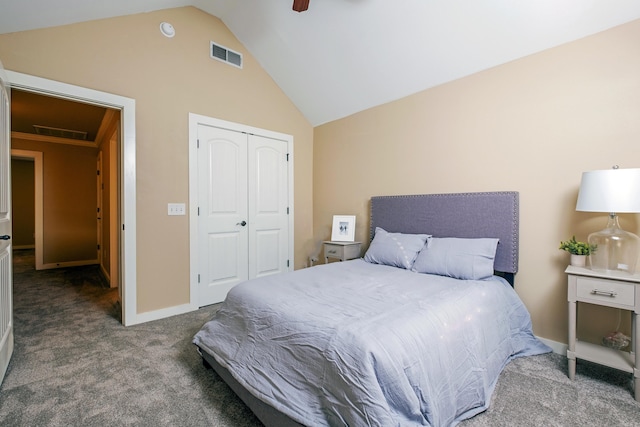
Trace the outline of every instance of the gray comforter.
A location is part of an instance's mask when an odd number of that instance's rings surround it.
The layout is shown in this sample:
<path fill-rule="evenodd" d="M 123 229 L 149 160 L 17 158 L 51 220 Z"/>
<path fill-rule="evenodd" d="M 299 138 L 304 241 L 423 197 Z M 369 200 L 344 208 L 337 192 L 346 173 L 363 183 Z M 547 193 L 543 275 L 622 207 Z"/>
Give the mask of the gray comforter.
<path fill-rule="evenodd" d="M 481 281 L 463 281 L 354 260 L 304 269 L 291 273 L 251 280 L 233 287 L 217 314 L 194 336 L 194 343 L 230 371 L 234 378 L 255 396 L 302 424 L 317 426 L 405 426 L 420 425 L 443 426 L 453 425 L 486 409 L 500 372 L 515 357 L 544 353 L 551 350 L 533 336 L 528 312 L 510 285 L 500 278 Z"/>

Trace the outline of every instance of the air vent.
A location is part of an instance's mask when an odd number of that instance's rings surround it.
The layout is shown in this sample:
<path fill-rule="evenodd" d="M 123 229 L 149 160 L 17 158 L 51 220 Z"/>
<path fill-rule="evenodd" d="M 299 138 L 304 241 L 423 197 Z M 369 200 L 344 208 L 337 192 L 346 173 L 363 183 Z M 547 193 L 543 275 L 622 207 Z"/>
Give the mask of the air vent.
<path fill-rule="evenodd" d="M 222 61 L 239 68 L 242 68 L 242 54 L 229 49 L 223 46 L 210 42 L 210 54 L 211 58 L 216 59 Z"/>
<path fill-rule="evenodd" d="M 74 130 L 63 129 L 44 126 L 38 125 L 33 125 L 35 130 L 36 134 L 41 135 L 78 140 L 87 140 L 87 132 Z"/>

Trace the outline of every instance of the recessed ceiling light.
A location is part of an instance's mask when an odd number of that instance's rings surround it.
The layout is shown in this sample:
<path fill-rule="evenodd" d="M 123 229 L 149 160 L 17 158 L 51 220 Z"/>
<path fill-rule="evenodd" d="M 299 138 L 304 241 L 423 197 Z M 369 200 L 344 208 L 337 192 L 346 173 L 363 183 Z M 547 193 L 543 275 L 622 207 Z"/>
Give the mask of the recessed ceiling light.
<path fill-rule="evenodd" d="M 169 38 L 171 38 L 175 36 L 175 30 L 173 26 L 170 23 L 166 22 L 162 22 L 160 25 L 160 30 L 163 35 Z"/>

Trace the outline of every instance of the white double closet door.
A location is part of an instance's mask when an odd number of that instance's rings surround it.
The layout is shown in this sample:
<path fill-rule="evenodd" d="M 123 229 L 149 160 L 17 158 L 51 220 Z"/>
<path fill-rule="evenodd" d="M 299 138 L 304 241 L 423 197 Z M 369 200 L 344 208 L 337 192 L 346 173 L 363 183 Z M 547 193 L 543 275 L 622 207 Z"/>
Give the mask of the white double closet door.
<path fill-rule="evenodd" d="M 237 284 L 248 279 L 289 271 L 289 243 L 287 142 L 281 140 L 200 124 L 198 128 L 198 283 L 199 292 L 198 305 L 203 306 L 223 301 L 231 288 Z"/>

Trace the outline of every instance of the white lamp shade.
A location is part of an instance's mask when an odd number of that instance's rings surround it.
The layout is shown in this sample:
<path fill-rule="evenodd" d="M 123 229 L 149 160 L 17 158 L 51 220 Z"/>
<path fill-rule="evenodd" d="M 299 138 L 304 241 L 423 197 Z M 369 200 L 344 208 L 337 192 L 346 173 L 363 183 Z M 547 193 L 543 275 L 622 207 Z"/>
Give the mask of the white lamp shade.
<path fill-rule="evenodd" d="M 636 213 L 640 212 L 640 168 L 633 169 L 614 169 L 590 171 L 583 173 L 576 207 L 576 211 L 619 213 Z"/>

